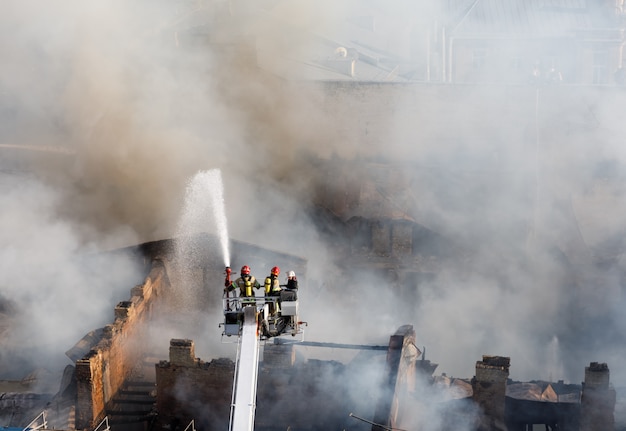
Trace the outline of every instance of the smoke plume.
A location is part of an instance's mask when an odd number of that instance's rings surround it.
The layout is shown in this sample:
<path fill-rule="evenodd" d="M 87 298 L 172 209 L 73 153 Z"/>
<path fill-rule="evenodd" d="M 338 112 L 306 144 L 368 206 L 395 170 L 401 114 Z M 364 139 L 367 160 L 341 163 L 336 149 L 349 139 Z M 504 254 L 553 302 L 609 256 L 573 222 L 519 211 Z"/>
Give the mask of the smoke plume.
<path fill-rule="evenodd" d="M 344 25 L 360 2 L 276 2 L 273 7 L 241 2 L 114 1 L 99 3 L 64 0 L 51 3 L 11 0 L 3 3 L 0 21 L 0 151 L 8 156 L 0 161 L 0 234 L 1 296 L 12 319 L 8 331 L 1 331 L 7 359 L 54 357 L 60 344 L 65 350 L 84 333 L 110 320 L 114 302 L 125 299 L 141 274 L 127 262 L 115 260 L 100 268 L 115 267 L 114 274 L 78 263 L 77 256 L 175 236 L 188 181 L 200 170 L 221 170 L 229 233 L 234 238 L 307 258 L 309 283 L 301 288 L 302 318 L 309 322 L 308 336 L 315 340 L 382 344 L 399 325 L 412 324 L 439 370 L 460 377 L 472 376 L 474 363 L 485 353 L 512 357 L 511 378 L 580 381 L 585 365 L 592 361 L 608 362 L 613 380 L 623 382 L 623 263 L 622 178 L 624 122 L 623 96 L 607 92 L 571 92 L 530 86 L 524 90 L 484 85 L 459 88 L 394 86 L 377 93 L 375 85 L 316 83 L 287 77 L 295 70 L 335 51 L 317 52 L 319 40 L 345 40 Z M 391 276 L 377 272 L 360 274 L 337 261 L 337 238 L 312 215 L 318 184 L 325 184 L 327 194 L 347 195 L 346 170 L 356 188 L 378 179 L 371 163 L 392 163 L 397 187 L 382 194 L 404 214 L 449 241 L 458 260 L 431 279 L 410 280 L 403 290 L 393 290 Z M 390 51 L 403 55 L 423 40 L 417 28 L 436 11 L 404 1 L 386 9 L 368 1 L 368 7 L 385 16 L 377 30 Z M 344 163 L 336 177 L 324 178 L 318 160 Z"/>

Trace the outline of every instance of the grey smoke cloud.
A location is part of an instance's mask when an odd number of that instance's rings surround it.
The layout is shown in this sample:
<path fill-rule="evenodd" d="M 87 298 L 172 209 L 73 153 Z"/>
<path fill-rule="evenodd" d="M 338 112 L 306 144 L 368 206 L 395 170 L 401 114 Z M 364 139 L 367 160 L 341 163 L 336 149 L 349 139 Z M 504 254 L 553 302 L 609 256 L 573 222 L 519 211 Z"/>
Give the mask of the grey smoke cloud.
<path fill-rule="evenodd" d="M 63 354 L 87 332 L 112 321 L 114 305 L 129 292 L 129 288 L 141 281 L 141 272 L 127 256 L 98 255 L 94 244 L 81 244 L 72 224 L 58 216 L 57 207 L 60 197 L 57 191 L 33 177 L 20 175 L 1 175 L 0 186 L 0 224 L 4 227 L 0 232 L 0 271 L 0 293 L 4 304 L 9 305 L 2 309 L 2 378 L 22 379 L 26 372 L 40 367 L 56 373 L 71 361 Z M 119 227 L 117 234 L 128 239 L 128 231 Z"/>
<path fill-rule="evenodd" d="M 619 335 L 625 323 L 621 313 L 621 262 L 609 274 L 595 267 L 589 248 L 624 230 L 619 215 L 621 189 L 604 189 L 590 201 L 585 193 L 593 188 L 596 163 L 606 159 L 622 164 L 624 125 L 619 119 L 622 101 L 612 93 L 571 96 L 529 89 L 522 99 L 509 100 L 505 90 L 486 87 L 464 89 L 466 99 L 438 89 L 424 90 L 420 98 L 398 86 L 385 101 L 368 100 L 364 92 L 358 104 L 340 103 L 348 88 L 339 88 L 331 97 L 323 86 L 285 81 L 258 71 L 255 51 L 267 62 L 314 57 L 308 36 L 318 34 L 342 35 L 339 25 L 353 3 L 286 2 L 273 9 L 245 13 L 246 4 L 231 2 L 236 9 L 207 36 L 216 46 L 196 45 L 185 30 L 185 11 L 164 2 L 109 2 L 97 5 L 71 0 L 44 5 L 26 0 L 4 3 L 0 26 L 0 49 L 5 65 L 0 71 L 0 144 L 60 145 L 73 153 L 65 158 L 33 158 L 40 179 L 1 182 L 9 193 L 3 197 L 4 238 L 2 294 L 55 322 L 38 331 L 54 341 L 69 323 L 46 306 L 53 296 L 60 310 L 97 277 L 87 277 L 70 263 L 74 254 L 119 247 L 175 235 L 188 179 L 200 170 L 219 168 L 223 174 L 229 230 L 232 237 L 308 258 L 310 286 L 302 288 L 302 317 L 311 323 L 306 335 L 316 340 L 384 343 L 400 324 L 412 323 L 439 371 L 462 377 L 473 375 L 473 364 L 483 353 L 512 356 L 512 377 L 581 380 L 584 365 L 591 361 L 608 361 L 614 379 L 621 379 Z M 365 157 L 416 162 L 417 168 L 405 165 L 416 202 L 409 210 L 414 219 L 452 239 L 471 254 L 473 271 L 458 274 L 450 268 L 433 281 L 420 284 L 415 300 L 403 302 L 399 295 L 383 293 L 390 280 L 379 275 L 353 282 L 349 268 L 337 268 L 334 254 L 307 214 L 317 168 L 301 155 L 308 152 L 325 159 L 337 155 L 350 160 Z M 99 316 L 83 333 L 110 319 L 111 301 L 126 299 L 132 281 L 114 292 L 80 301 L 79 316 Z M 404 3 L 388 17 L 407 16 L 389 35 L 388 47 L 425 16 Z M 574 284 L 557 256 L 545 251 L 555 244 L 571 252 L 584 279 Z M 200 23 L 224 11 L 224 2 L 207 2 Z M 220 44 L 234 35 L 250 42 L 236 47 Z M 509 111 L 509 121 L 493 124 L 493 114 Z M 350 114 L 356 108 L 367 108 L 371 127 L 366 128 L 368 118 Z M 26 262 L 39 263 L 41 276 L 25 270 Z M 73 343 L 83 334 L 63 333 L 62 343 Z M 276 31 L 287 21 L 292 38 Z M 119 276 L 133 278 L 133 271 L 122 268 Z M 571 201 L 578 220 L 565 210 Z M 448 97 L 456 103 L 448 105 L 434 103 Z M 570 116 L 563 115 L 564 105 L 572 107 Z M 201 328 L 212 324 L 200 316 Z M 368 174 L 357 172 L 356 183 Z M 585 230 L 576 233 L 576 220 Z M 480 109 L 471 103 L 481 99 Z"/>

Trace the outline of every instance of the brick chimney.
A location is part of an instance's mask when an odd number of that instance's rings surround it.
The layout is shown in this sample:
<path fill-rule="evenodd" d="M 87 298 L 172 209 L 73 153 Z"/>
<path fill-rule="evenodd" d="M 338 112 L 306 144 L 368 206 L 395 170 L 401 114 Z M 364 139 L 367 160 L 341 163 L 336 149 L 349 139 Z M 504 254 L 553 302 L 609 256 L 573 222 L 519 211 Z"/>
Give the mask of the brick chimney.
<path fill-rule="evenodd" d="M 505 407 L 506 385 L 509 374 L 510 361 L 509 357 L 483 355 L 483 361 L 476 361 L 476 376 L 472 379 L 473 397 L 474 402 L 479 405 L 490 422 L 487 429 L 506 429 L 505 422 Z"/>
<path fill-rule="evenodd" d="M 606 363 L 591 362 L 589 367 L 585 367 L 585 379 L 582 385 L 580 431 L 605 430 L 614 430 L 614 412 L 616 401 L 616 393 L 610 384 L 610 374 L 609 369 Z"/>
<path fill-rule="evenodd" d="M 170 351 L 169 349 L 170 363 L 173 365 L 189 366 L 194 366 L 196 362 L 195 355 L 195 348 L 193 340 L 183 339 L 171 339 L 170 342 Z"/>

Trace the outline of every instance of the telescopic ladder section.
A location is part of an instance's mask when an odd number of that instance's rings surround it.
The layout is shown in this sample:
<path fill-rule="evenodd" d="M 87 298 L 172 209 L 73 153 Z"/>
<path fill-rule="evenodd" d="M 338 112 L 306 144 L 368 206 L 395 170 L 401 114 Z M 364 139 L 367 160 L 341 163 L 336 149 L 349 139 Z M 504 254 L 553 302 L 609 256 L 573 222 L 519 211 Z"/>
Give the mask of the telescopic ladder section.
<path fill-rule="evenodd" d="M 244 309 L 244 320 L 241 335 L 239 339 L 240 347 L 238 351 L 237 363 L 235 373 L 234 398 L 234 402 L 231 406 L 230 431 L 252 431 L 254 428 L 254 420 L 255 416 L 259 353 L 260 341 L 258 336 L 256 306 L 246 306 Z"/>

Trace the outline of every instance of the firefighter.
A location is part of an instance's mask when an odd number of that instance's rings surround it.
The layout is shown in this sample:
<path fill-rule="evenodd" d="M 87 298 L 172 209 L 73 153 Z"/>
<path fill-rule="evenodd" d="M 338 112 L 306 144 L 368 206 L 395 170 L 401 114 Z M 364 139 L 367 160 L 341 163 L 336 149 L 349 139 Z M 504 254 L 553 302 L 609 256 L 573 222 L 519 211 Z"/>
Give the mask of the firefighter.
<path fill-rule="evenodd" d="M 287 284 L 282 286 L 286 288 L 281 292 L 281 301 L 285 300 L 286 301 L 294 301 L 297 299 L 298 283 L 297 278 L 294 271 L 289 271 L 287 275 Z"/>
<path fill-rule="evenodd" d="M 239 297 L 254 297 L 253 288 L 258 290 L 261 286 L 259 282 L 256 279 L 251 273 L 250 267 L 246 265 L 243 265 L 240 272 L 240 277 L 230 284 L 229 286 L 225 287 L 225 291 L 229 292 L 239 288 Z"/>
<path fill-rule="evenodd" d="M 289 271 L 287 275 L 287 283 L 280 286 L 285 288 L 281 290 L 278 304 L 282 311 L 284 311 L 283 303 L 288 302 L 297 301 L 298 282 L 294 271 Z M 279 335 L 283 333 L 289 325 L 296 330 L 297 324 L 295 316 L 291 315 L 291 316 L 282 317 L 276 325 L 276 331 Z"/>
<path fill-rule="evenodd" d="M 271 269 L 269 276 L 265 278 L 265 284 L 264 282 L 265 292 L 265 296 L 274 296 L 281 291 L 281 287 L 279 282 L 278 277 L 280 273 L 280 268 L 276 266 Z"/>
<path fill-rule="evenodd" d="M 279 281 L 278 277 L 280 273 L 280 268 L 276 266 L 271 269 L 269 276 L 265 278 L 264 286 L 265 288 L 265 297 L 279 297 L 282 289 Z M 272 301 L 268 302 L 269 306 L 269 312 L 273 315 L 280 311 L 278 306 L 278 302 Z"/>
<path fill-rule="evenodd" d="M 297 291 L 298 287 L 298 283 L 295 272 L 293 271 L 289 271 L 288 273 L 287 284 L 286 286 L 287 290 L 296 291 Z"/>

